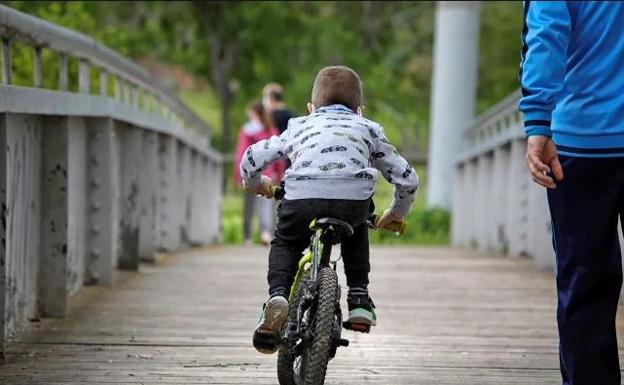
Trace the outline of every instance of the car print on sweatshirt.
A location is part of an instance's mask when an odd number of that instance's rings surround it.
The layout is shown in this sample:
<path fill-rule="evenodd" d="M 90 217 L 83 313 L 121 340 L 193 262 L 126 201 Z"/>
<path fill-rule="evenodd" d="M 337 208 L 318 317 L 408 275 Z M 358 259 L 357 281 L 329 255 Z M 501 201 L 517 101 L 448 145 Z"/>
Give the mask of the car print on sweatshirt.
<path fill-rule="evenodd" d="M 373 180 L 374 178 L 374 176 L 369 173 L 365 171 L 361 171 L 356 174 L 355 173 L 355 178 L 358 179 L 362 179 Z"/>
<path fill-rule="evenodd" d="M 336 169 L 341 169 L 346 167 L 347 166 L 343 163 L 331 162 L 319 167 L 320 170 L 325 172 Z"/>
<path fill-rule="evenodd" d="M 365 163 L 355 158 L 350 158 L 350 161 L 355 164 L 362 168 L 362 169 L 366 168 Z"/>
<path fill-rule="evenodd" d="M 312 162 L 313 161 L 304 161 L 302 162 L 296 166 L 295 171 L 299 171 L 301 169 L 305 168 L 309 168 L 311 166 Z"/>
<path fill-rule="evenodd" d="M 347 147 L 339 145 L 333 145 L 331 146 L 330 146 L 321 150 L 321 153 L 340 152 L 344 152 L 347 151 Z"/>
<path fill-rule="evenodd" d="M 296 139 L 302 135 L 303 133 L 307 132 L 313 128 L 315 127 L 313 125 L 302 128 L 299 132 L 298 132 L 295 134 L 293 138 Z"/>
<path fill-rule="evenodd" d="M 315 133 L 311 133 L 303 137 L 300 142 L 301 145 L 305 144 L 309 139 L 313 137 L 321 134 L 321 132 L 313 132 Z"/>

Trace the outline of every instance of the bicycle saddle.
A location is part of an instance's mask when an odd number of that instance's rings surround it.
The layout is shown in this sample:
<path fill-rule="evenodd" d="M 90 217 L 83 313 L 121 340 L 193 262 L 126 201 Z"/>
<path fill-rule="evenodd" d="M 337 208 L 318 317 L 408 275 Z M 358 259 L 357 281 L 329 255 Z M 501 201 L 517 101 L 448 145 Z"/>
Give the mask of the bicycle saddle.
<path fill-rule="evenodd" d="M 323 232 L 321 237 L 321 241 L 334 245 L 342 242 L 342 239 L 353 235 L 354 231 L 351 225 L 343 221 L 334 218 L 326 217 L 324 218 L 320 218 L 315 220 L 310 227 L 313 230 L 322 230 Z"/>

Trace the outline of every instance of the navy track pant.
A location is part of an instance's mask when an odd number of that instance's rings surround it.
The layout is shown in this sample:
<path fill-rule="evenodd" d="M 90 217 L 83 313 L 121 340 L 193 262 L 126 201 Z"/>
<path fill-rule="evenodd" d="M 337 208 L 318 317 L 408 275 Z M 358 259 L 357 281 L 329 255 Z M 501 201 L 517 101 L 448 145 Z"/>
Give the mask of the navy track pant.
<path fill-rule="evenodd" d="M 564 180 L 557 182 L 557 189 L 547 191 L 553 226 L 553 242 L 556 254 L 558 305 L 557 315 L 560 341 L 560 364 L 564 385 L 621 385 L 615 322 L 622 281 L 622 269 L 618 230 L 618 218 L 624 210 L 624 158 L 586 158 L 559 156 L 564 172 Z"/>

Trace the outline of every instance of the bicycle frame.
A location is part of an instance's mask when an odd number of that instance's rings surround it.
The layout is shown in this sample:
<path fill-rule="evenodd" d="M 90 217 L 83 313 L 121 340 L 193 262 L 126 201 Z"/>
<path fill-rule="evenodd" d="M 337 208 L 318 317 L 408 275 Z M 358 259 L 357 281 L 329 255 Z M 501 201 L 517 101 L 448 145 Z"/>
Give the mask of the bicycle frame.
<path fill-rule="evenodd" d="M 311 243 L 310 251 L 301 258 L 298 263 L 298 268 L 292 285 L 290 291 L 289 298 L 289 302 L 293 301 L 295 297 L 304 273 L 308 265 L 312 265 L 311 277 L 310 278 L 312 282 L 316 281 L 318 272 L 322 259 L 322 257 L 325 246 L 320 239 L 322 230 L 316 230 Z M 315 220 L 310 224 L 310 228 L 314 227 L 316 220 Z"/>

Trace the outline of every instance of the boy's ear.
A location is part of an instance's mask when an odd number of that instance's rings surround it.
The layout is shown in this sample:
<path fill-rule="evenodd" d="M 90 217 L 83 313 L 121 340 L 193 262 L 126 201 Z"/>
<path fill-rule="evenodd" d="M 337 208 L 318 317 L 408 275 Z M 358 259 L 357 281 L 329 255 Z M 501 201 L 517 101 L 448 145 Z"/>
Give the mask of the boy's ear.
<path fill-rule="evenodd" d="M 307 109 L 310 114 L 311 114 L 315 112 L 315 106 L 310 102 L 308 102 L 307 105 Z"/>

